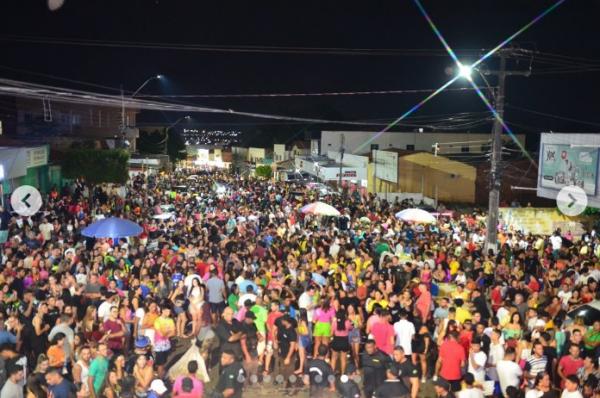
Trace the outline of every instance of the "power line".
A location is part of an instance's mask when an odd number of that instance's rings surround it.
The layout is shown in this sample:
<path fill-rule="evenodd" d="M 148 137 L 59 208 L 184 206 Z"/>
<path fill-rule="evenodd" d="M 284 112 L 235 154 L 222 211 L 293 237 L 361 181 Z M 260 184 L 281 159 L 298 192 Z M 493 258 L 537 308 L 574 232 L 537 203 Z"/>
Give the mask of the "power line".
<path fill-rule="evenodd" d="M 323 96 L 351 96 L 374 95 L 405 94 L 409 94 L 430 93 L 436 91 L 436 89 L 407 89 L 405 90 L 386 90 L 364 91 L 325 92 L 299 93 L 271 93 L 249 94 L 187 94 L 143 95 L 138 95 L 139 98 L 223 98 L 227 98 L 280 97 L 300 97 Z M 449 88 L 445 90 L 452 92 L 471 91 L 476 90 L 472 87 L 462 87 L 460 88 Z"/>
<path fill-rule="evenodd" d="M 99 40 L 87 39 L 55 38 L 13 35 L 0 37 L 3 41 L 27 43 L 84 46 L 122 48 L 133 48 L 175 50 L 198 51 L 233 53 L 270 53 L 293 54 L 324 55 L 368 55 L 391 56 L 446 56 L 445 52 L 435 49 L 401 49 L 379 48 L 352 48 L 330 47 L 302 47 L 280 46 L 248 45 L 218 45 L 144 42 Z M 480 54 L 482 49 L 465 49 L 456 51 L 467 54 Z"/>
<path fill-rule="evenodd" d="M 557 119 L 562 120 L 588 125 L 596 127 L 600 127 L 600 122 L 593 122 L 576 119 L 542 112 L 508 104 L 507 106 L 513 109 L 533 114 L 537 114 L 537 115 L 549 117 Z"/>
<path fill-rule="evenodd" d="M 224 109 L 178 104 L 166 102 L 159 102 L 130 98 L 123 100 L 120 96 L 101 94 L 80 90 L 69 90 L 52 86 L 29 83 L 7 79 L 0 79 L 0 94 L 11 95 L 42 100 L 92 105 L 100 105 L 119 108 L 124 104 L 130 108 L 134 108 L 159 111 L 190 112 L 224 114 L 265 119 L 279 120 L 323 124 L 355 125 L 360 126 L 383 126 L 387 123 L 354 121 L 334 120 L 277 115 L 250 112 L 236 111 L 232 109 Z M 403 123 L 402 125 L 408 127 L 424 127 L 431 128 L 436 127 L 426 124 L 413 124 Z M 476 122 L 472 120 L 469 124 Z"/>

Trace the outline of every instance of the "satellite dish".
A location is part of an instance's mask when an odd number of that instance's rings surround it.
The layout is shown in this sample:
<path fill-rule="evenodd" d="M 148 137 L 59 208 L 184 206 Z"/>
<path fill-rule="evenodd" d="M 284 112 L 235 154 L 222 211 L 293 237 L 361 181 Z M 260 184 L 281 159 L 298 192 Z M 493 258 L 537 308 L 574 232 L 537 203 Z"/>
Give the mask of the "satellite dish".
<path fill-rule="evenodd" d="M 65 0 L 48 0 L 48 7 L 50 10 L 51 11 L 56 11 L 61 8 L 64 4 Z"/>

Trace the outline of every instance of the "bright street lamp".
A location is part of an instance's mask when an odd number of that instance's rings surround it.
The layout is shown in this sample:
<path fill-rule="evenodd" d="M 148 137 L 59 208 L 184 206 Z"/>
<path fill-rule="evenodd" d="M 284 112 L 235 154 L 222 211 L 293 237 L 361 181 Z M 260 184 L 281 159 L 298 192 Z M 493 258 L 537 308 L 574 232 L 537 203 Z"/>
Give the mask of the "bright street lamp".
<path fill-rule="evenodd" d="M 164 78 L 164 75 L 158 74 L 159 75 L 152 76 L 145 81 L 131 96 L 132 98 L 136 96 L 149 82 L 156 79 L 156 80 L 160 80 Z"/>
<path fill-rule="evenodd" d="M 459 76 L 470 81 L 472 81 L 472 75 L 473 69 L 470 65 L 459 64 L 458 68 L 458 72 Z"/>

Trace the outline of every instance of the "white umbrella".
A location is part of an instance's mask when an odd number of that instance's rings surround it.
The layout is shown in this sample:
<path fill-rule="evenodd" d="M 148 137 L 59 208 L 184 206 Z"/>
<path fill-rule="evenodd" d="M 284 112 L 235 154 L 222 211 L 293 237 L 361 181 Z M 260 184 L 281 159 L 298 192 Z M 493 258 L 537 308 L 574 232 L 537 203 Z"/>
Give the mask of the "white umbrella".
<path fill-rule="evenodd" d="M 322 202 L 315 202 L 305 206 L 300 209 L 302 213 L 306 214 L 310 214 L 326 216 L 340 216 L 340 212 L 332 206 Z"/>
<path fill-rule="evenodd" d="M 428 212 L 424 210 L 416 208 L 409 208 L 411 209 L 406 209 L 399 212 L 395 216 L 399 219 L 403 221 L 408 221 L 418 223 L 425 223 L 427 224 L 436 222 L 435 216 Z"/>
<path fill-rule="evenodd" d="M 154 219 L 163 220 L 165 220 L 173 217 L 175 215 L 172 213 L 160 213 L 162 214 L 157 214 L 153 216 Z"/>

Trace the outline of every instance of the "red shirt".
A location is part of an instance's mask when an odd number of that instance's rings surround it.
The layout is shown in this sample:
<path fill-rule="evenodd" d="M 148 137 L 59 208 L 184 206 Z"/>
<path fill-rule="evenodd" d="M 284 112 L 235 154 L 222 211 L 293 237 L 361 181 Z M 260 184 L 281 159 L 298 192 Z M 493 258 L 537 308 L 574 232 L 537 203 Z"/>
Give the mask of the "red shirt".
<path fill-rule="evenodd" d="M 274 341 L 275 337 L 274 332 L 274 328 L 275 322 L 279 317 L 283 316 L 283 313 L 279 311 L 274 311 L 276 312 L 271 312 L 269 313 L 267 318 L 266 325 L 268 333 L 268 340 L 270 341 Z"/>
<path fill-rule="evenodd" d="M 558 366 L 562 368 L 562 371 L 565 376 L 576 375 L 579 369 L 583 366 L 584 362 L 582 358 L 573 359 L 570 355 L 566 355 L 561 358 L 559 362 Z M 561 380 L 561 388 L 564 388 L 564 380 Z"/>
<path fill-rule="evenodd" d="M 120 323 L 109 319 L 103 323 L 103 329 L 105 332 L 111 331 L 111 334 L 115 334 L 122 331 L 122 327 Z M 117 337 L 115 338 L 109 338 L 107 342 L 108 348 L 112 350 L 119 350 L 123 348 L 123 337 Z"/>
<path fill-rule="evenodd" d="M 440 346 L 439 355 L 441 362 L 440 376 L 449 381 L 453 381 L 461 379 L 462 376 L 461 371 L 461 365 L 466 359 L 464 348 L 459 343 L 451 339 L 443 342 Z"/>
<path fill-rule="evenodd" d="M 386 321 L 381 321 L 374 324 L 371 329 L 371 333 L 378 349 L 387 354 L 391 355 L 393 351 L 393 337 L 395 336 L 393 326 Z"/>

